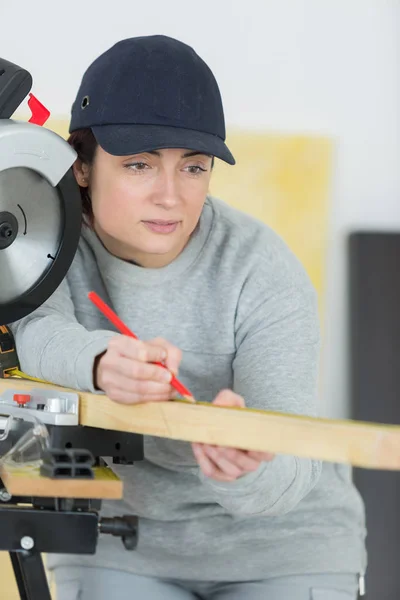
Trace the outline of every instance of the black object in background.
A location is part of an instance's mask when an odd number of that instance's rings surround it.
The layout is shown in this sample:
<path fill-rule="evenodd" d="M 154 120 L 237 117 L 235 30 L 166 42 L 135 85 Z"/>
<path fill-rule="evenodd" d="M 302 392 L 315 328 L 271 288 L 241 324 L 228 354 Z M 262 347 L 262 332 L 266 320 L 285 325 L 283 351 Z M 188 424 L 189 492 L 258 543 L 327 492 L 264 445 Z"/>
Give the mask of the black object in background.
<path fill-rule="evenodd" d="M 349 292 L 350 370 L 351 416 L 357 420 L 396 424 L 400 424 L 400 233 L 366 232 L 354 232 L 349 239 Z M 368 565 L 366 580 L 366 600 L 400 600 L 400 472 L 357 469 L 354 472 L 354 481 L 364 500 L 367 514 L 367 533 Z"/>

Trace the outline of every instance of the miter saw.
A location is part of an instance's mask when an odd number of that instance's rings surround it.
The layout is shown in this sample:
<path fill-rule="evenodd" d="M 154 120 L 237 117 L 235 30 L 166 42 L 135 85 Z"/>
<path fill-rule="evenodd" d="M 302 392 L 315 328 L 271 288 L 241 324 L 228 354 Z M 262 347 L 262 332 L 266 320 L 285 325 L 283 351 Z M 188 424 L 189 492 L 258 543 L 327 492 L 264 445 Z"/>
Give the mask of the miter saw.
<path fill-rule="evenodd" d="M 94 485 L 100 477 L 99 472 L 109 469 L 102 456 L 116 463 L 130 464 L 143 458 L 143 438 L 139 435 L 80 426 L 78 421 L 79 395 L 72 392 L 36 387 L 32 393 L 20 393 L 17 378 L 15 388 L 0 394 L 0 465 L 14 466 L 17 484 L 25 459 L 37 476 L 37 493 L 19 495 L 4 476 L 0 480 L 0 549 L 9 551 L 21 599 L 26 600 L 51 600 L 41 556 L 41 552 L 84 554 L 95 554 L 99 533 L 108 533 L 121 537 L 126 550 L 134 549 L 137 542 L 137 518 L 133 516 L 105 519 L 98 516 L 104 494 L 90 495 L 90 481 Z M 19 367 L 13 337 L 6 325 L 27 316 L 42 304 L 55 291 L 68 271 L 78 246 L 82 218 L 80 193 L 72 171 L 76 153 L 65 140 L 50 130 L 42 127 L 50 113 L 30 92 L 33 82 L 29 71 L 0 58 L 0 279 L 0 377 L 12 376 Z M 28 123 L 9 119 L 27 96 L 32 115 Z M 40 482 L 64 484 L 62 495 L 44 493 Z M 36 457 L 28 455 L 32 448 L 36 450 Z M 40 462 L 40 468 L 31 464 L 32 460 Z"/>

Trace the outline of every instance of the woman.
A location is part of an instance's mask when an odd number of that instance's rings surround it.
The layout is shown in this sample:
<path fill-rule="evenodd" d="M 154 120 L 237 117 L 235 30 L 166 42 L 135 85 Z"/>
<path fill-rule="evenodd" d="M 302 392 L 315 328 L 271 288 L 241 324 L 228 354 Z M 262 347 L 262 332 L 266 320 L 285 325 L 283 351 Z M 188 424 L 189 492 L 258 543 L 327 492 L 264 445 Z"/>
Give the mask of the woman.
<path fill-rule="evenodd" d="M 90 391 L 103 390 L 113 401 L 127 403 L 165 401 L 176 395 L 170 385 L 171 373 L 177 373 L 196 398 L 222 405 L 244 406 L 309 415 L 315 414 L 319 347 L 319 333 L 316 295 L 304 270 L 282 240 L 267 226 L 208 195 L 214 156 L 234 165 L 234 158 L 225 144 L 224 115 L 218 86 L 209 68 L 188 45 L 162 35 L 122 40 L 96 59 L 84 75 L 72 111 L 69 141 L 79 155 L 73 170 L 81 190 L 85 216 L 79 250 L 65 280 L 49 300 L 33 313 L 12 326 L 22 368 L 28 373 L 67 386 Z M 105 504 L 103 514 L 137 514 L 141 522 L 138 548 L 130 553 L 111 535 L 100 539 L 96 556 L 52 556 L 48 562 L 56 577 L 59 600 L 125 598 L 150 600 L 194 599 L 356 599 L 359 575 L 365 573 L 365 532 L 363 506 L 345 467 L 292 456 L 280 456 L 146 437 L 145 459 L 133 466 L 113 466 L 124 480 L 124 502 Z M 141 342 L 116 334 L 86 296 L 94 289 L 145 342 Z M 164 360 L 169 371 L 150 363 Z"/>

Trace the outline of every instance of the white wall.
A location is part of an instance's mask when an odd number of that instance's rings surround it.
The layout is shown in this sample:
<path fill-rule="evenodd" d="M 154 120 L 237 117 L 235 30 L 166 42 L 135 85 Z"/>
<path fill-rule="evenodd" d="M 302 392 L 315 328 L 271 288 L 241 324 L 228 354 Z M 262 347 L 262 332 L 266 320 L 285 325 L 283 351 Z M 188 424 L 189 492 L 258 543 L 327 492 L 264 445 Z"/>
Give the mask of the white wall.
<path fill-rule="evenodd" d="M 39 12 L 34 12 L 31 0 L 18 1 L 15 21 L 8 20 L 0 35 L 0 55 L 27 68 L 35 78 L 34 91 L 55 116 L 68 114 L 84 69 L 100 53 L 116 41 L 125 37 L 161 33 L 176 37 L 192 45 L 211 67 L 219 82 L 225 105 L 227 125 L 279 131 L 327 133 L 336 139 L 336 157 L 328 266 L 328 304 L 325 328 L 324 371 L 322 386 L 321 412 L 329 416 L 348 416 L 346 373 L 345 236 L 354 227 L 385 228 L 400 228 L 400 77 L 399 62 L 400 4 L 398 0 L 221 0 L 201 0 L 192 3 L 186 0 L 120 1 L 69 0 L 63 4 L 49 0 L 41 0 Z"/>

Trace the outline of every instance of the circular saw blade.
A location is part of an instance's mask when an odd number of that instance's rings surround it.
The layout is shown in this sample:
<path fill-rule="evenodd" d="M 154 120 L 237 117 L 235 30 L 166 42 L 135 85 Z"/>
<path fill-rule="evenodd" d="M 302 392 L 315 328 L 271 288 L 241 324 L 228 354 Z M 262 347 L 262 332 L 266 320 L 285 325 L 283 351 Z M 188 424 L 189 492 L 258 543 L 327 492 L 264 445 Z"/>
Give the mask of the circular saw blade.
<path fill-rule="evenodd" d="M 63 206 L 57 190 L 48 183 L 38 172 L 21 167 L 0 171 L 0 232 L 3 221 L 7 235 L 12 235 L 13 240 L 8 247 L 0 248 L 0 304 L 5 304 L 13 302 L 22 296 L 40 281 L 52 265 L 60 246 L 64 229 Z M 11 220 L 11 225 L 18 223 L 17 232 L 13 227 L 13 234 L 6 228 Z M 6 216 L 13 215 L 13 219 Z"/>

